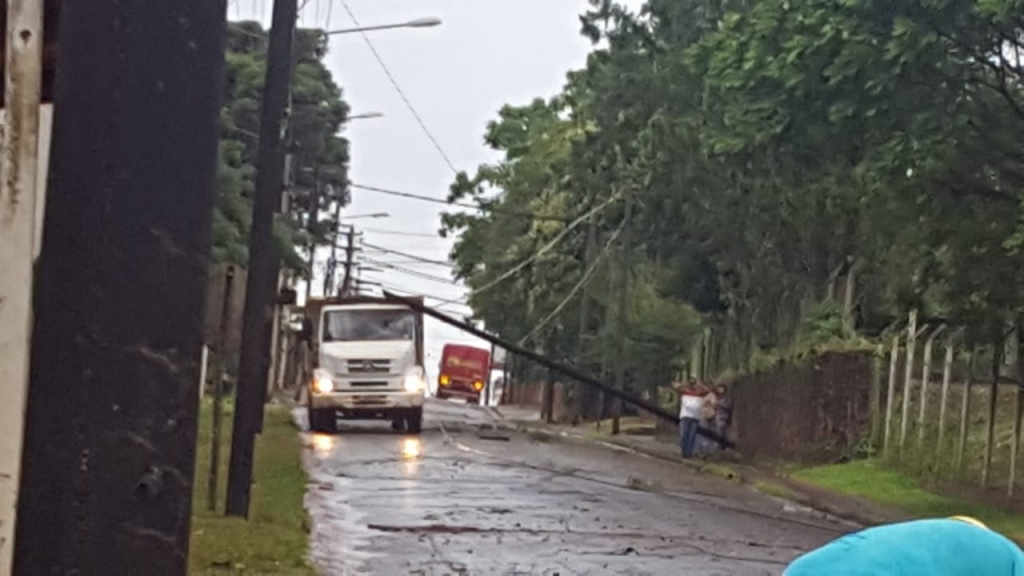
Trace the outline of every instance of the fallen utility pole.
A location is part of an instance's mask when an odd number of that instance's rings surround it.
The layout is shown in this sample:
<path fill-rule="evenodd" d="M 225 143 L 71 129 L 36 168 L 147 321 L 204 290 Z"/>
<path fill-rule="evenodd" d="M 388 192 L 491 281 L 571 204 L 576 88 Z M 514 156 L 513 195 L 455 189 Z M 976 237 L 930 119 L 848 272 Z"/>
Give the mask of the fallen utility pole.
<path fill-rule="evenodd" d="M 31 346 L 34 273 L 33 267 L 36 232 L 36 208 L 41 187 L 37 181 L 43 60 L 43 2 L 39 0 L 7 0 L 4 77 L 6 87 L 3 114 L 2 178 L 0 182 L 0 408 L 0 523 L 0 572 L 9 574 L 13 563 L 13 548 L 25 419 L 25 409 L 29 383 L 29 363 Z"/>
<path fill-rule="evenodd" d="M 194 0 L 148 3 L 144 9 L 118 0 L 63 1 L 52 157 L 42 247 L 37 270 L 29 393 L 16 531 L 14 574 L 75 574 L 184 576 L 187 571 L 198 402 L 198 376 L 217 163 L 226 24 L 226 1 Z"/>
<path fill-rule="evenodd" d="M 274 214 L 280 205 L 285 172 L 285 136 L 291 79 L 291 66 L 298 9 L 297 0 L 275 0 L 269 39 L 260 129 L 252 223 L 249 244 L 249 263 L 242 323 L 242 334 L 226 501 L 226 516 L 248 517 L 251 495 L 255 438 L 261 426 L 266 394 L 267 357 L 270 352 L 270 330 L 275 302 L 274 292 L 278 267 L 273 245 L 273 228 Z"/>
<path fill-rule="evenodd" d="M 470 324 L 453 318 L 413 299 L 397 295 L 384 290 L 384 298 L 406 305 L 414 311 L 422 313 L 466 332 L 517 355 L 523 357 L 551 370 L 560 373 L 586 385 L 596 388 L 612 397 L 639 408 L 674 424 L 679 424 L 679 417 L 654 404 L 591 377 L 574 368 L 558 363 L 509 341 L 504 340 L 477 328 Z M 731 447 L 734 443 L 710 430 L 700 428 L 700 434 L 724 446 Z"/>

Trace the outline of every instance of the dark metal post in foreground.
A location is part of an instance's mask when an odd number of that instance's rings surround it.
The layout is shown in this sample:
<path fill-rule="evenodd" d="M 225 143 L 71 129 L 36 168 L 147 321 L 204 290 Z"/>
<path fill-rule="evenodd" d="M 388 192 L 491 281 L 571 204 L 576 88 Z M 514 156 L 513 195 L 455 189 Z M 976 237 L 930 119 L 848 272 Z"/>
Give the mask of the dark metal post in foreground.
<path fill-rule="evenodd" d="M 253 207 L 253 215 L 249 246 L 249 263 L 242 323 L 242 334 L 226 501 L 226 515 L 248 517 L 251 492 L 255 438 L 262 424 L 262 416 L 267 389 L 267 359 L 270 353 L 270 330 L 274 309 L 278 264 L 274 252 L 272 231 L 274 215 L 280 206 L 285 173 L 285 155 L 284 136 L 290 88 L 292 52 L 298 8 L 296 0 L 275 0 L 269 38 Z"/>
<path fill-rule="evenodd" d="M 217 156 L 226 10 L 225 0 L 182 0 L 130 4 L 113 0 L 63 0 L 55 125 L 42 250 L 37 271 L 31 377 L 15 548 L 15 575 L 49 574 L 183 576 L 187 570 L 198 398 L 198 381 Z"/>

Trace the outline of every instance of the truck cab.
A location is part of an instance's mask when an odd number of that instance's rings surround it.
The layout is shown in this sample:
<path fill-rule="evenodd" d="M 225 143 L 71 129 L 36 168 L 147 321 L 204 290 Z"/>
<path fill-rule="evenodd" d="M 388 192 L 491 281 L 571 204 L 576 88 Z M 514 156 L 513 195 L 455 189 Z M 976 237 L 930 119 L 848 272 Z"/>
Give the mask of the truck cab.
<path fill-rule="evenodd" d="M 479 404 L 481 395 L 490 378 L 490 350 L 457 344 L 446 344 L 442 351 L 436 396 L 440 399 L 453 398 L 459 398 L 464 399 L 471 403 Z"/>
<path fill-rule="evenodd" d="M 423 317 L 399 300 L 362 296 L 315 300 L 307 304 L 305 330 L 310 346 L 310 365 L 306 371 L 306 380 L 310 429 L 322 432 L 337 432 L 337 419 L 383 419 L 391 421 L 393 429 L 417 433 L 421 432 L 426 383 L 423 362 Z"/>

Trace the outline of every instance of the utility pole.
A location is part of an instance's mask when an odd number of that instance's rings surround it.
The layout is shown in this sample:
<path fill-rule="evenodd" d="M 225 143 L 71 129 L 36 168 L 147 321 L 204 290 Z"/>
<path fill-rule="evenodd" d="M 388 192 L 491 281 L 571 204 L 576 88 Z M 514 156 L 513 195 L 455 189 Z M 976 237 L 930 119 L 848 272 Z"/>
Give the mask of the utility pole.
<path fill-rule="evenodd" d="M 285 149 L 284 143 L 291 78 L 291 64 L 298 8 L 296 0 L 275 0 L 268 47 L 267 62 L 262 108 L 252 224 L 249 245 L 249 262 L 243 318 L 242 337 L 227 491 L 226 512 L 228 516 L 248 517 L 251 493 L 255 437 L 261 424 L 266 388 L 266 358 L 269 353 L 269 329 L 275 304 L 274 289 L 278 265 L 274 252 L 272 233 L 274 214 L 279 204 L 284 179 Z"/>
<path fill-rule="evenodd" d="M 633 204 L 632 195 L 627 195 L 622 233 L 621 281 L 619 295 L 618 334 L 616 356 L 616 366 L 615 385 L 620 391 L 624 390 L 625 381 L 626 351 L 626 343 L 628 328 L 628 310 L 629 300 L 628 296 L 630 281 L 630 260 L 631 242 L 630 227 Z M 612 434 L 617 435 L 620 431 L 620 419 L 623 406 L 621 399 L 615 399 L 613 406 Z"/>
<path fill-rule="evenodd" d="M 350 226 L 346 232 L 347 241 L 346 246 L 346 257 L 344 265 L 344 272 L 342 285 L 340 291 L 341 296 L 346 296 L 350 294 L 352 285 L 355 247 L 355 228 Z"/>
<path fill-rule="evenodd" d="M 588 325 L 588 318 L 590 301 L 588 288 L 584 285 L 581 298 L 576 357 L 576 365 L 582 369 L 582 360 L 585 349 L 584 340 Z M 572 421 L 574 425 L 585 413 L 588 403 L 587 401 L 591 395 L 589 389 L 574 381 L 572 387 L 574 396 Z M 595 215 L 591 214 L 588 219 L 584 261 L 584 275 L 592 264 L 594 247 L 596 241 L 596 228 Z"/>
<path fill-rule="evenodd" d="M 340 198 L 335 201 L 332 226 L 333 226 L 332 238 L 330 246 L 330 254 L 324 279 L 324 289 L 323 293 L 325 297 L 332 294 L 334 285 L 337 266 L 337 244 L 341 222 L 341 213 L 344 201 Z"/>
<path fill-rule="evenodd" d="M 309 238 L 308 246 L 309 254 L 308 258 L 309 278 L 306 284 L 305 299 L 306 303 L 310 300 L 312 293 L 313 273 L 315 264 L 316 246 L 314 234 L 318 222 L 319 206 L 320 174 L 320 169 L 318 165 L 315 170 L 315 181 L 314 188 L 311 192 L 308 207 L 309 214 L 307 218 L 306 227 Z M 325 289 L 324 296 L 328 294 Z"/>
<path fill-rule="evenodd" d="M 41 187 L 37 181 L 43 61 L 43 2 L 39 0 L 7 0 L 4 79 L 5 85 L 2 168 L 3 176 L 0 186 L 0 330 L 0 453 L 0 572 L 9 573 L 13 564 L 13 545 L 21 468 L 31 346 L 37 199 Z"/>
<path fill-rule="evenodd" d="M 230 320 L 231 304 L 235 271 L 233 266 L 226 266 L 224 280 L 224 286 L 213 378 L 213 419 L 211 431 L 211 448 L 208 474 L 207 495 L 207 510 L 212 511 L 216 509 L 218 499 L 221 433 L 223 426 L 223 410 L 224 380 L 227 351 L 228 333 L 231 326 Z"/>
<path fill-rule="evenodd" d="M 184 576 L 187 571 L 199 387 L 198 383 L 217 164 L 226 25 L 226 0 L 185 0 L 148 3 L 144 9 L 118 0 L 62 2 L 55 127 L 42 248 L 37 267 L 29 397 L 15 540 L 14 574 L 78 574 Z"/>
<path fill-rule="evenodd" d="M 491 407 L 492 387 L 492 380 L 490 370 L 488 370 L 487 381 L 485 382 L 484 399 L 484 407 Z M 493 368 L 497 350 L 494 344 L 492 342 L 490 349 L 490 354 L 491 368 Z"/>

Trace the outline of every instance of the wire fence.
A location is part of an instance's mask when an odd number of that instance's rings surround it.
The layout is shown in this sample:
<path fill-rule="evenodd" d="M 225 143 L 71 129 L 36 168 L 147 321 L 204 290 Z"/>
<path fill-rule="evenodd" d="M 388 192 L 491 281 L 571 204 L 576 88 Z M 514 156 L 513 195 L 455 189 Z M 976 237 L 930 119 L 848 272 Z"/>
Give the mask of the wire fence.
<path fill-rule="evenodd" d="M 877 352 L 876 361 L 885 365 L 877 385 L 884 404 L 880 425 L 876 427 L 875 445 L 883 458 L 903 469 L 934 481 L 990 489 L 1002 489 L 1011 497 L 1020 489 L 1019 461 L 1022 397 L 1017 360 L 1017 333 L 1009 329 L 999 341 L 976 347 L 963 342 L 962 331 L 944 325 L 918 326 L 915 313 L 911 314 L 906 328 L 890 336 Z"/>

